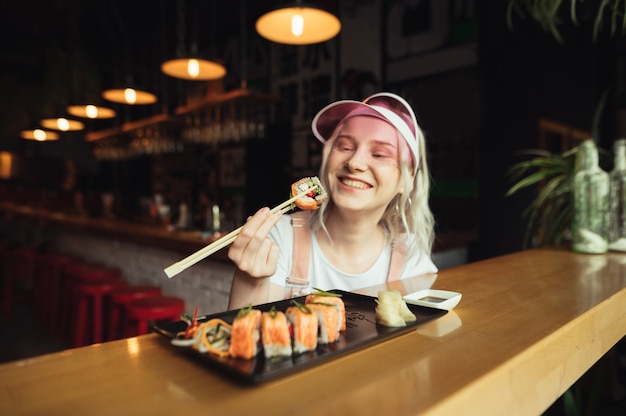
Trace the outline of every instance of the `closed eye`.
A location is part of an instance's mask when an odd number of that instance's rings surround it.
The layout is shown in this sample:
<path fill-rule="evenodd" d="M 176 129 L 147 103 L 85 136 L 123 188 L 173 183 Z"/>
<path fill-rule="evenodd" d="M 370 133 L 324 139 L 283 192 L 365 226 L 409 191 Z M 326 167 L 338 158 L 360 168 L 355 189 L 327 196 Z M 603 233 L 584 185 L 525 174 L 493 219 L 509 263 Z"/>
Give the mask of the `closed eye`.
<path fill-rule="evenodd" d="M 384 142 L 383 143 L 379 143 L 374 146 L 371 152 L 374 158 L 397 158 L 397 152 L 396 147 L 388 143 Z"/>
<path fill-rule="evenodd" d="M 334 146 L 333 145 L 333 149 L 341 151 L 352 151 L 356 148 L 355 147 L 351 140 L 347 138 L 338 138 Z"/>

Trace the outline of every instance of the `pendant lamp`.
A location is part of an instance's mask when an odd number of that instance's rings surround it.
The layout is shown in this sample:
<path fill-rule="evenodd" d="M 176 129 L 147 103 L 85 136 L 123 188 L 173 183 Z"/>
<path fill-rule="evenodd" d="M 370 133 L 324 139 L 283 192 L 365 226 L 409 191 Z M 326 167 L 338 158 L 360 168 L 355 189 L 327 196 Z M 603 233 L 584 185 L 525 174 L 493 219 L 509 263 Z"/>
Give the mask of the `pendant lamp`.
<path fill-rule="evenodd" d="M 41 141 L 51 141 L 60 139 L 57 133 L 51 131 L 47 131 L 40 129 L 35 129 L 33 130 L 25 130 L 20 132 L 20 137 L 24 139 L 30 140 Z"/>
<path fill-rule="evenodd" d="M 85 105 L 76 105 L 68 106 L 67 109 L 68 113 L 74 116 L 83 118 L 94 119 L 101 119 L 112 118 L 116 116 L 116 112 L 112 109 L 105 107 L 99 106 L 92 104 Z"/>
<path fill-rule="evenodd" d="M 156 102 L 157 98 L 154 94 L 144 91 L 138 90 L 131 88 L 125 88 L 123 89 L 113 89 L 105 90 L 102 95 L 104 99 L 114 102 L 131 105 L 141 105 L 152 104 Z"/>
<path fill-rule="evenodd" d="M 171 59 L 164 62 L 161 66 L 162 72 L 169 76 L 185 80 L 196 80 L 200 81 L 209 80 L 216 80 L 225 77 L 227 71 L 223 65 L 217 62 L 200 58 L 197 49 L 197 45 L 194 38 L 190 47 L 190 55 L 186 54 L 185 49 L 185 30 L 186 26 L 185 21 L 185 1 L 179 0 L 177 8 L 178 21 L 177 23 L 178 39 L 177 52 L 178 58 Z M 197 30 L 199 13 L 191 11 L 194 18 L 194 29 Z M 216 16 L 214 11 L 211 16 Z"/>
<path fill-rule="evenodd" d="M 288 7 L 280 8 L 269 12 L 261 16 L 256 23 L 256 30 L 263 37 L 271 41 L 282 44 L 301 45 L 313 44 L 326 41 L 336 36 L 341 31 L 341 24 L 338 18 L 333 14 L 318 8 L 305 5 L 300 0 Z"/>
<path fill-rule="evenodd" d="M 42 127 L 49 129 L 63 131 L 76 131 L 83 130 L 85 126 L 83 123 L 75 120 L 67 119 L 63 117 L 57 118 L 50 118 L 41 120 Z"/>
<path fill-rule="evenodd" d="M 166 61 L 161 66 L 162 72 L 172 77 L 187 80 L 213 80 L 223 78 L 226 74 L 226 70 L 224 66 L 219 63 L 197 58 L 180 58 Z"/>

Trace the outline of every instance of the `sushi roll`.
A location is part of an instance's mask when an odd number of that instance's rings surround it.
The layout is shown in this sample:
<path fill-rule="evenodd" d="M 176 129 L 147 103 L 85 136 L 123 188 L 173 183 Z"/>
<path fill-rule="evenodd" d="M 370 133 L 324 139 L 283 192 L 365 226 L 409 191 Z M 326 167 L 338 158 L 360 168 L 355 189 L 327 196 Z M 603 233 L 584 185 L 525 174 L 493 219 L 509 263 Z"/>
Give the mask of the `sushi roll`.
<path fill-rule="evenodd" d="M 291 338 L 289 328 L 289 323 L 284 312 L 273 309 L 268 312 L 263 312 L 261 319 L 261 336 L 265 357 L 270 358 L 278 356 L 292 356 L 292 351 Z"/>
<path fill-rule="evenodd" d="M 302 210 L 317 210 L 320 206 L 327 198 L 327 194 L 322 186 L 318 177 L 305 177 L 292 184 L 291 189 L 291 197 L 295 196 L 309 189 L 310 189 L 310 192 L 295 201 L 295 205 Z"/>
<path fill-rule="evenodd" d="M 346 331 L 346 319 L 345 304 L 340 296 L 329 292 L 319 291 L 314 293 L 307 295 L 305 299 L 305 304 L 313 303 L 317 303 L 330 304 L 336 305 L 339 310 L 339 331 Z"/>
<path fill-rule="evenodd" d="M 293 354 L 299 354 L 317 349 L 318 327 L 318 320 L 317 315 L 310 310 L 306 305 L 296 303 L 295 306 L 288 307 L 285 313 L 293 327 Z"/>
<path fill-rule="evenodd" d="M 317 316 L 319 324 L 318 341 L 321 344 L 327 344 L 335 342 L 339 339 L 340 327 L 339 317 L 340 311 L 336 304 L 322 303 L 310 303 L 306 305 Z"/>
<path fill-rule="evenodd" d="M 238 313 L 233 322 L 229 350 L 229 355 L 233 357 L 237 357 L 245 359 L 251 359 L 255 357 L 258 352 L 260 341 L 260 335 L 261 311 L 257 309 L 253 309 L 251 307 L 242 308 Z"/>

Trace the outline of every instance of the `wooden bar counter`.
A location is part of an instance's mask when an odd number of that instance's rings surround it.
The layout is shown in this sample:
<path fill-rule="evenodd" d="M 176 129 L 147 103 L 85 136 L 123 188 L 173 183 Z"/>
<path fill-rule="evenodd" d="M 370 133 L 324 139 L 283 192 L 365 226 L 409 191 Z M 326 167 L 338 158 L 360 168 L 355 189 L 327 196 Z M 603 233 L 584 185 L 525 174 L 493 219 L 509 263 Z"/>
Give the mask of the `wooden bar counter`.
<path fill-rule="evenodd" d="M 445 270 L 439 273 L 431 287 L 462 292 L 463 298 L 453 311 L 408 333 L 278 380 L 255 386 L 246 386 L 226 378 L 195 357 L 176 349 L 160 336 L 153 334 L 56 353 L 0 365 L 0 415 L 64 414 L 148 415 L 199 414 L 249 415 L 258 414 L 289 415 L 347 414 L 352 415 L 456 415 L 469 414 L 492 415 L 536 415 L 548 408 L 560 395 L 626 334 L 626 254 L 580 255 L 566 251 L 541 249 L 525 251 Z M 433 279 L 423 276 L 406 281 L 404 291 L 412 291 Z M 385 286 L 364 289 L 360 292 L 374 296 Z"/>

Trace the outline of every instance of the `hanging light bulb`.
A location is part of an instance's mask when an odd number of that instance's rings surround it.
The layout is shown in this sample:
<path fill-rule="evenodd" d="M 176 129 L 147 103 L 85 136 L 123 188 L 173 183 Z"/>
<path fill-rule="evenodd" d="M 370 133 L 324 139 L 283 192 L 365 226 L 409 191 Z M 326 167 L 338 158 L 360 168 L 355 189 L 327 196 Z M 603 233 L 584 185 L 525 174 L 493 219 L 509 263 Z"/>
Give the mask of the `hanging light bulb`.
<path fill-rule="evenodd" d="M 297 13 L 293 15 L 292 20 L 291 26 L 292 34 L 297 37 L 298 37 L 302 36 L 304 27 L 304 20 L 301 14 Z"/>
<path fill-rule="evenodd" d="M 67 119 L 63 118 L 58 118 L 56 121 L 57 128 L 62 131 L 68 131 L 70 127 L 69 121 Z"/>
<path fill-rule="evenodd" d="M 36 129 L 32 130 L 25 130 L 20 132 L 20 137 L 24 139 L 30 140 L 41 141 L 49 141 L 58 140 L 59 136 L 57 133 L 40 129 Z"/>
<path fill-rule="evenodd" d="M 137 94 L 135 90 L 131 88 L 128 88 L 124 89 L 124 100 L 130 104 L 135 104 L 137 100 Z"/>
<path fill-rule="evenodd" d="M 92 119 L 99 119 L 112 118 L 116 115 L 115 111 L 109 108 L 98 106 L 91 104 L 86 105 L 75 105 L 67 107 L 68 113 L 75 116 L 80 117 Z"/>
<path fill-rule="evenodd" d="M 41 124 L 44 128 L 62 131 L 76 131 L 84 129 L 84 123 L 74 120 L 69 120 L 63 117 L 53 118 L 45 119 L 41 120 Z"/>
<path fill-rule="evenodd" d="M 292 6 L 278 9 L 269 12 L 261 16 L 256 23 L 256 29 L 259 34 L 268 40 L 284 44 L 302 45 L 319 43 L 330 39 L 336 36 L 341 30 L 341 23 L 337 17 L 330 13 L 320 9 L 311 7 L 304 6 L 300 0 Z"/>
<path fill-rule="evenodd" d="M 197 78 L 199 74 L 200 70 L 199 67 L 199 63 L 197 59 L 189 59 L 188 62 L 187 67 L 187 71 L 189 75 L 193 78 Z"/>
<path fill-rule="evenodd" d="M 157 98 L 154 94 L 144 91 L 138 90 L 131 88 L 125 88 L 123 89 L 112 89 L 104 91 L 102 95 L 104 99 L 114 102 L 131 105 L 138 105 L 151 104 L 156 102 Z"/>

